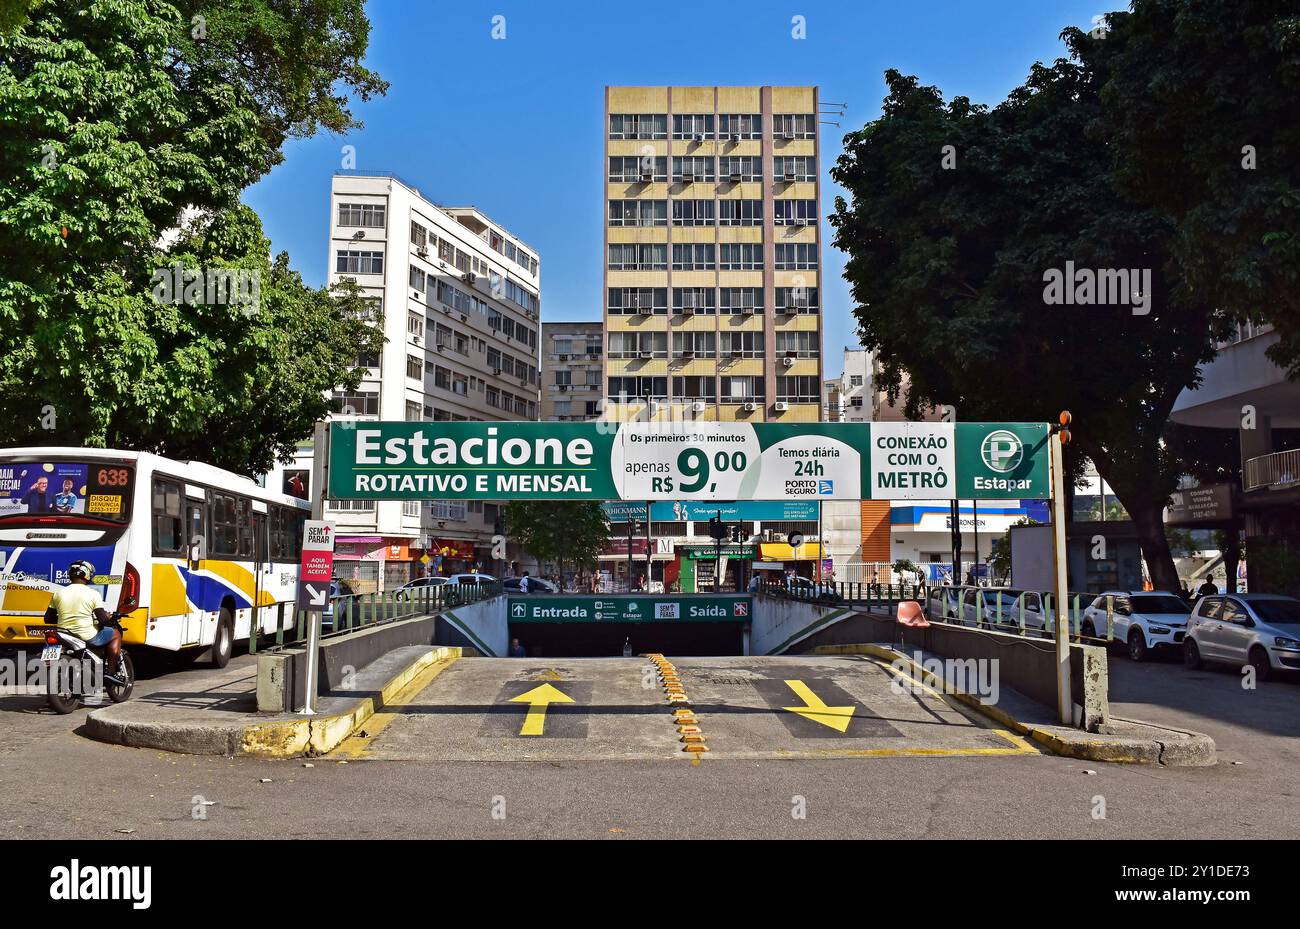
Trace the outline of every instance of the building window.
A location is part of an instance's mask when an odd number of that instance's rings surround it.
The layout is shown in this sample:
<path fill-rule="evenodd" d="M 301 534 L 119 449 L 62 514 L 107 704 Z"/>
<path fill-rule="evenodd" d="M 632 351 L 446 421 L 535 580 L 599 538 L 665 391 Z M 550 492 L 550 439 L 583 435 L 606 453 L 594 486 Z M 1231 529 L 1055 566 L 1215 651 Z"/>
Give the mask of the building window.
<path fill-rule="evenodd" d="M 554 382 L 556 386 L 570 386 L 572 382 L 572 370 L 567 369 L 556 369 L 554 372 Z"/>
<path fill-rule="evenodd" d="M 796 139 L 816 139 L 816 114 L 778 114 L 773 116 L 774 124 L 773 133 L 775 138 L 787 140 Z"/>
<path fill-rule="evenodd" d="M 326 508 L 335 512 L 374 512 L 375 508 L 375 501 L 371 500 L 335 500 L 331 499 L 326 501 Z"/>
<path fill-rule="evenodd" d="M 719 270 L 757 270 L 763 267 L 762 244 L 734 243 L 725 243 L 720 245 L 720 253 Z"/>
<path fill-rule="evenodd" d="M 777 312 L 784 313 L 816 314 L 819 309 L 818 287 L 778 287 L 775 292 L 776 308 Z"/>
<path fill-rule="evenodd" d="M 818 333 L 809 331 L 777 331 L 776 336 L 776 353 L 778 357 L 815 358 L 819 356 L 819 342 Z"/>
<path fill-rule="evenodd" d="M 673 378 L 673 394 L 675 398 L 706 401 L 711 403 L 716 401 L 715 380 L 710 374 L 703 376 L 681 376 Z"/>
<path fill-rule="evenodd" d="M 338 225 L 352 227 L 381 228 L 385 226 L 386 206 L 373 204 L 341 203 L 338 206 Z"/>
<path fill-rule="evenodd" d="M 408 336 L 418 339 L 424 337 L 425 327 L 425 321 L 423 315 L 416 312 L 408 311 L 408 327 L 407 325 Z"/>
<path fill-rule="evenodd" d="M 773 202 L 774 208 L 774 223 L 779 226 L 800 225 L 814 225 L 817 218 L 816 202 L 812 200 L 777 199 Z"/>
<path fill-rule="evenodd" d="M 666 376 L 657 377 L 645 376 L 633 376 L 631 377 L 609 377 L 609 396 L 612 402 L 625 402 L 643 399 L 667 399 L 668 380 Z"/>
<path fill-rule="evenodd" d="M 675 114 L 673 118 L 673 136 L 675 140 L 701 141 L 713 138 L 714 124 L 714 118 L 712 114 Z"/>
<path fill-rule="evenodd" d="M 815 160 L 813 156 L 776 156 L 773 160 L 774 180 L 780 182 L 811 182 L 816 180 L 815 167 Z"/>
<path fill-rule="evenodd" d="M 694 200 L 673 200 L 673 224 L 680 226 L 699 226 L 712 225 L 714 221 L 714 201 L 710 199 L 698 199 Z"/>
<path fill-rule="evenodd" d="M 666 315 L 668 311 L 667 288 L 610 288 L 608 292 L 608 311 L 610 315 L 631 315 L 654 314 Z"/>
<path fill-rule="evenodd" d="M 673 332 L 673 356 L 680 359 L 691 358 L 713 358 L 716 354 L 716 334 L 712 332 Z"/>
<path fill-rule="evenodd" d="M 406 365 L 406 377 L 414 379 L 422 379 L 423 375 L 423 362 L 419 357 L 412 355 L 408 355 Z"/>
<path fill-rule="evenodd" d="M 412 244 L 416 246 L 418 250 L 424 250 L 427 246 L 427 229 L 413 220 L 410 224 L 410 236 Z"/>
<path fill-rule="evenodd" d="M 335 391 L 332 395 L 333 412 L 341 416 L 358 416 L 379 415 L 379 393 L 362 391 L 354 392 Z"/>
<path fill-rule="evenodd" d="M 812 243 L 791 243 L 789 244 L 776 244 L 775 249 L 775 270 L 813 270 L 817 268 L 817 254 L 816 245 Z"/>
<path fill-rule="evenodd" d="M 763 219 L 763 204 L 761 200 L 745 200 L 723 199 L 718 201 L 719 217 L 719 224 L 725 226 L 745 226 L 762 225 Z"/>
<path fill-rule="evenodd" d="M 725 182 L 738 182 L 742 181 L 751 182 L 763 180 L 762 165 L 762 158 L 755 156 L 721 156 L 719 160 L 719 178 Z"/>
<path fill-rule="evenodd" d="M 673 245 L 673 270 L 713 270 L 715 266 L 715 244 L 684 244 L 678 243 Z"/>
<path fill-rule="evenodd" d="M 422 292 L 426 289 L 426 273 L 413 265 L 409 268 L 409 286 L 413 289 Z"/>
<path fill-rule="evenodd" d="M 405 420 L 409 422 L 419 422 L 423 420 L 422 411 L 422 406 L 420 402 L 407 400 L 405 403 Z"/>
<path fill-rule="evenodd" d="M 814 376 L 777 376 L 777 401 L 793 403 L 815 403 L 820 402 L 820 395 L 818 378 Z"/>
<path fill-rule="evenodd" d="M 673 172 L 674 180 L 680 182 L 705 181 L 714 181 L 715 162 L 713 156 L 681 156 L 673 158 Z"/>
<path fill-rule="evenodd" d="M 764 293 L 762 288 L 752 287 L 742 288 L 722 288 L 720 294 L 720 314 L 745 314 L 762 313 L 764 309 Z"/>
<path fill-rule="evenodd" d="M 667 270 L 667 246 L 663 244 L 646 244 L 624 243 L 609 245 L 609 259 L 608 266 L 610 270 Z"/>
<path fill-rule="evenodd" d="M 765 387 L 764 378 L 760 376 L 722 376 L 720 380 L 721 403 L 742 403 L 755 402 L 760 404 L 765 402 Z"/>
<path fill-rule="evenodd" d="M 762 358 L 765 354 L 764 332 L 743 331 L 745 332 L 721 332 L 721 353 L 724 358 Z"/>
<path fill-rule="evenodd" d="M 375 251 L 339 250 L 336 254 L 336 272 L 351 274 L 383 274 L 383 253 Z"/>
<path fill-rule="evenodd" d="M 692 313 L 711 314 L 715 313 L 715 290 L 710 287 L 700 287 L 698 288 L 675 288 L 673 292 L 673 304 L 674 312 L 678 314 Z"/>
<path fill-rule="evenodd" d="M 718 135 L 720 139 L 734 141 L 753 139 L 760 139 L 762 134 L 762 119 L 761 114 L 720 114 L 718 118 Z"/>
<path fill-rule="evenodd" d="M 667 156 L 611 156 L 609 160 L 609 181 L 632 183 L 653 181 L 662 182 L 667 180 Z"/>
<path fill-rule="evenodd" d="M 862 375 L 850 375 L 850 387 L 862 387 L 864 382 Z"/>
<path fill-rule="evenodd" d="M 434 383 L 436 388 L 447 390 L 451 390 L 451 373 L 450 369 L 440 366 L 435 365 Z"/>
<path fill-rule="evenodd" d="M 667 200 L 609 200 L 609 225 L 616 227 L 642 227 L 665 226 L 667 222 Z"/>
<path fill-rule="evenodd" d="M 609 138 L 614 139 L 665 139 L 667 135 L 667 114 L 611 114 Z"/>

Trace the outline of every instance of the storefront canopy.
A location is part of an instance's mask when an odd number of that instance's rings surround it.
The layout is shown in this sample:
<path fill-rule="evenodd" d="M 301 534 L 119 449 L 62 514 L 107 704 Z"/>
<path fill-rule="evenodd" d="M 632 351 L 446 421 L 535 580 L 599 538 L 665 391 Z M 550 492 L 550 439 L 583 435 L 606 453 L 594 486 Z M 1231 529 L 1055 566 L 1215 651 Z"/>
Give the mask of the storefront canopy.
<path fill-rule="evenodd" d="M 763 561 L 772 562 L 807 561 L 814 561 L 822 558 L 821 544 L 809 542 L 794 548 L 785 543 L 761 543 L 761 557 Z"/>

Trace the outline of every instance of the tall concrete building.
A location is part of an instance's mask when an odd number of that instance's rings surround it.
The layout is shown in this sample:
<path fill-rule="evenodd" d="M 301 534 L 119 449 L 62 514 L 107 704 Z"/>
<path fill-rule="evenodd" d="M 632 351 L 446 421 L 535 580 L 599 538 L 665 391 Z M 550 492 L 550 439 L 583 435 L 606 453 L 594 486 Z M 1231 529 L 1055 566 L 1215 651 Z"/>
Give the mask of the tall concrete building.
<path fill-rule="evenodd" d="M 846 347 L 843 351 L 843 364 L 841 376 L 825 380 L 825 420 L 829 422 L 869 422 L 873 417 L 873 360 L 871 352 L 865 349 L 854 349 Z"/>
<path fill-rule="evenodd" d="M 366 373 L 358 391 L 334 393 L 339 418 L 358 420 L 461 421 L 536 420 L 539 406 L 540 266 L 537 251 L 474 207 L 447 207 L 435 203 L 395 176 L 353 173 L 334 176 L 330 192 L 329 282 L 355 281 L 381 318 L 386 341 L 380 353 L 356 359 Z M 491 542 L 499 513 L 496 505 L 479 501 L 325 501 L 325 517 L 338 522 L 336 564 L 339 575 L 360 591 L 392 587 L 426 571 L 492 567 Z M 302 447 L 294 463 L 268 477 L 313 498 L 321 489 L 310 487 L 313 448 Z"/>
<path fill-rule="evenodd" d="M 541 397 L 540 420 L 546 422 L 584 421 L 599 418 L 603 393 L 602 361 L 603 357 L 603 334 L 601 322 L 574 322 L 542 323 L 541 366 Z"/>
<path fill-rule="evenodd" d="M 646 417 L 684 419 L 739 421 L 819 421 L 822 407 L 819 128 L 817 87 L 607 87 L 605 100 L 604 313 L 606 336 L 605 385 L 608 418 Z"/>

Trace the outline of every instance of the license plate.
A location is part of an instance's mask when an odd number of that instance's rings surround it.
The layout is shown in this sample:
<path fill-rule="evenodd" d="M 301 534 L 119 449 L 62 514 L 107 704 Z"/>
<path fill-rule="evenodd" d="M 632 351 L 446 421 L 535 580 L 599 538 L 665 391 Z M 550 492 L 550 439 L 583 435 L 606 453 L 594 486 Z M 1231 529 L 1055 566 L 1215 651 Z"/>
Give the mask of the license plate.
<path fill-rule="evenodd" d="M 52 662 L 57 661 L 61 658 L 62 652 L 62 645 L 47 645 L 42 648 L 41 661 Z"/>

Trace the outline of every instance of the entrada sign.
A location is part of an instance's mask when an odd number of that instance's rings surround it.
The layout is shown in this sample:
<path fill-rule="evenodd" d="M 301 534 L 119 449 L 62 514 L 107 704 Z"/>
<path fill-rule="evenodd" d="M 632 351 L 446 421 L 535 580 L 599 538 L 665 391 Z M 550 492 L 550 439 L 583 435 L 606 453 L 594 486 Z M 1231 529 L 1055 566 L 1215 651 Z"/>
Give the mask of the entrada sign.
<path fill-rule="evenodd" d="M 328 489 L 334 499 L 476 499 L 695 500 L 699 501 L 909 499 L 1047 499 L 1050 495 L 1046 424 L 1004 423 L 731 423 L 709 422 L 620 423 L 347 422 L 331 423 Z"/>
<path fill-rule="evenodd" d="M 749 621 L 752 598 L 746 595 L 628 596 L 612 595 L 572 596 L 529 595 L 507 598 L 507 616 L 510 623 L 612 622 L 623 623 L 690 621 Z"/>

